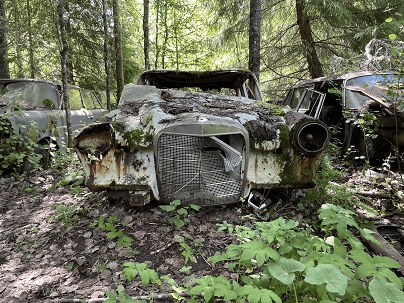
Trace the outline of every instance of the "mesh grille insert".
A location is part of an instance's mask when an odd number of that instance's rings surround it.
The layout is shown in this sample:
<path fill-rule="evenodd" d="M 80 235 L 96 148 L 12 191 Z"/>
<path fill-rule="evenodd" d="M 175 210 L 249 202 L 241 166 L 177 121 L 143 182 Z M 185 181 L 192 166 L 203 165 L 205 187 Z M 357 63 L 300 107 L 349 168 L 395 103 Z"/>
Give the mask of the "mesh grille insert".
<path fill-rule="evenodd" d="M 214 205 L 234 203 L 239 201 L 242 185 L 242 179 L 240 176 L 240 170 L 242 158 L 241 154 L 229 145 L 215 137 L 202 137 L 167 134 L 162 134 L 159 138 L 157 148 L 159 186 L 161 200 L 166 203 L 176 200 L 180 200 L 182 204 Z"/>

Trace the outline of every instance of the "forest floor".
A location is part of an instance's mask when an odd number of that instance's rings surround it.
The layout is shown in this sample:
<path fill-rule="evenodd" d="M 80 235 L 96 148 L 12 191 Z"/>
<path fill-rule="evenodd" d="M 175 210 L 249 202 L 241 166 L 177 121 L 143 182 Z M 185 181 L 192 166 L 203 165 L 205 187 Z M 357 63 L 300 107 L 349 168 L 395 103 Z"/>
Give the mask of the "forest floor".
<path fill-rule="evenodd" d="M 237 244 L 237 239 L 224 231 L 218 232 L 217 224 L 225 221 L 229 224 L 251 226 L 254 221 L 254 210 L 241 203 L 234 205 L 202 208 L 198 211 L 187 209 L 190 222 L 179 228 L 167 220 L 173 217 L 169 212 L 162 210 L 155 201 L 144 207 L 130 207 L 122 202 L 109 202 L 101 193 L 93 193 L 84 188 L 81 194 L 71 184 L 59 185 L 66 175 L 55 169 L 32 172 L 24 182 L 5 177 L 0 179 L 0 302 L 80 302 L 85 298 L 90 302 L 102 302 L 101 298 L 107 298 L 106 292 L 115 292 L 118 286 L 125 283 L 125 293 L 133 297 L 150 295 L 150 288 L 143 287 L 141 280 L 137 278 L 130 282 L 124 280 L 121 266 L 127 262 L 145 263 L 160 275 L 167 275 L 179 284 L 187 281 L 192 273 L 196 278 L 206 275 L 232 277 L 230 272 L 219 263 L 213 264 L 207 259 L 224 251 L 230 243 Z M 397 224 L 404 227 L 404 217 L 395 211 L 398 205 L 380 193 L 389 193 L 393 190 L 403 192 L 404 184 L 396 176 L 363 174 L 363 168 L 349 169 L 339 167 L 346 172 L 336 183 L 361 187 L 361 191 L 374 192 L 367 198 L 374 210 L 391 214 L 377 220 L 384 224 Z M 316 216 L 316 209 L 297 207 L 303 190 L 298 190 L 286 199 L 277 199 L 272 205 L 269 220 L 282 216 L 308 223 Z M 102 216 L 107 219 L 117 217 L 113 224 L 127 236 L 133 239 L 130 248 L 118 241 L 118 237 L 107 239 L 108 231 L 99 227 L 97 220 Z M 190 246 L 195 263 L 190 260 L 185 265 L 184 246 Z M 169 284 L 163 284 L 161 289 L 153 289 L 154 293 L 171 292 Z M 371 215 L 362 210 L 363 217 Z"/>

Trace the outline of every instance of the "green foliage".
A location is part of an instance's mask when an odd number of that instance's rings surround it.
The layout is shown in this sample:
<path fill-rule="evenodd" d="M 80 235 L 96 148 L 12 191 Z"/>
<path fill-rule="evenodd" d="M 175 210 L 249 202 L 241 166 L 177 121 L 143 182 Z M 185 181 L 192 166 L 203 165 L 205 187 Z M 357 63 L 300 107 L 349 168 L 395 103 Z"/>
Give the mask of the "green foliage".
<path fill-rule="evenodd" d="M 78 214 L 82 209 L 80 205 L 75 205 L 69 206 L 62 203 L 56 203 L 52 204 L 51 209 L 56 209 L 56 211 L 54 215 L 50 218 L 51 221 L 56 217 L 64 222 L 67 226 L 71 226 L 75 220 L 76 221 L 78 218 Z"/>
<path fill-rule="evenodd" d="M 195 258 L 193 257 L 193 253 L 194 253 L 192 248 L 186 244 L 185 240 L 182 236 L 182 240 L 183 241 L 179 242 L 180 246 L 184 249 L 181 254 L 185 257 L 185 261 L 184 262 L 186 266 L 189 260 L 193 262 L 195 262 Z"/>
<path fill-rule="evenodd" d="M 26 134 L 28 131 L 25 125 L 19 125 L 18 128 L 15 124 L 8 121 L 8 117 L 15 116 L 23 117 L 20 107 L 16 105 L 12 106 L 13 111 L 10 113 L 4 113 L 0 119 L 0 132 L 1 136 L 0 141 L 0 174 L 2 174 L 6 171 L 10 171 L 10 174 L 18 178 L 23 179 L 26 173 L 26 169 L 28 168 L 32 169 L 39 168 L 42 155 L 34 152 L 39 146 L 36 142 L 39 136 L 29 136 Z M 29 127 L 36 129 L 34 124 Z M 19 128 L 21 128 L 25 133 L 20 132 Z"/>
<path fill-rule="evenodd" d="M 117 242 L 117 246 L 118 248 L 122 246 L 125 247 L 129 247 L 132 245 L 133 239 L 125 235 L 122 231 L 117 229 L 114 223 L 118 221 L 117 217 L 115 216 L 110 216 L 107 218 L 103 217 L 105 216 L 100 216 L 99 220 L 94 220 L 94 222 L 89 226 L 94 227 L 96 227 L 102 230 L 109 231 L 109 234 L 107 235 L 107 239 L 113 239 L 118 238 Z"/>
<path fill-rule="evenodd" d="M 168 212 L 173 212 L 174 216 L 173 217 L 168 219 L 169 222 L 176 225 L 178 229 L 179 228 L 183 227 L 185 224 L 190 222 L 188 218 L 187 219 L 188 213 L 187 209 L 191 208 L 197 211 L 201 208 L 200 206 L 191 204 L 192 205 L 187 206 L 179 207 L 181 203 L 180 200 L 174 200 L 168 205 L 160 205 L 159 207 L 164 210 Z"/>
<path fill-rule="evenodd" d="M 152 269 L 147 268 L 145 263 L 138 263 L 136 264 L 132 262 L 128 262 L 122 265 L 125 267 L 122 272 L 124 278 L 128 280 L 128 281 L 132 281 L 134 277 L 135 277 L 138 273 L 140 277 L 143 285 L 145 286 L 149 286 L 150 282 L 154 283 L 158 285 L 161 285 L 162 283 L 156 272 Z"/>

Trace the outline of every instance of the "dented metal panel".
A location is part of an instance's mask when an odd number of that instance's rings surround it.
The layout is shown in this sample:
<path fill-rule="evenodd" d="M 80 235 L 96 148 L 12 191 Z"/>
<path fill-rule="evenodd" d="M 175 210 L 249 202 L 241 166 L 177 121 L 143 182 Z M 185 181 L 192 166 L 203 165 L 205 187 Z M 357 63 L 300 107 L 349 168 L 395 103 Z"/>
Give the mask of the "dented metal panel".
<path fill-rule="evenodd" d="M 90 189 L 116 191 L 109 196 L 125 198 L 137 205 L 148 202 L 148 192 L 156 199 L 166 203 L 178 199 L 184 204 L 214 205 L 238 202 L 241 197 L 246 198 L 252 188 L 270 188 L 274 186 L 308 186 L 315 173 L 315 166 L 329 141 L 329 132 L 323 123 L 309 116 L 297 113 L 238 95 L 234 96 L 197 92 L 162 89 L 153 86 L 129 84 L 125 87 L 118 109 L 107 116 L 104 122 L 87 126 L 75 139 L 75 147 L 86 173 L 86 184 Z M 229 88 L 237 89 L 244 85 L 244 80 L 251 78 L 248 73 L 237 70 L 226 74 L 226 79 L 213 85 L 221 86 L 230 80 Z M 219 79 L 222 71 L 205 76 L 200 84 L 195 77 L 187 81 L 187 73 L 179 73 L 178 78 L 185 83 L 177 83 L 173 87 L 182 87 L 186 83 L 199 83 L 201 87 L 210 87 L 208 79 Z M 163 87 L 164 72 L 160 71 L 155 74 L 147 71 L 143 81 L 150 81 Z M 169 73 L 169 83 L 175 79 L 175 73 Z"/>

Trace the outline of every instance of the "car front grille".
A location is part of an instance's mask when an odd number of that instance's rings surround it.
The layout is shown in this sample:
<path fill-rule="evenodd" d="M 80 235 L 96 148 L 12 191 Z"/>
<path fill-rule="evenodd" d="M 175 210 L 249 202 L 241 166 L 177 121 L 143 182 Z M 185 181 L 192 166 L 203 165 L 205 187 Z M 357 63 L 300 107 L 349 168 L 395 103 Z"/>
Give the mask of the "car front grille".
<path fill-rule="evenodd" d="M 182 204 L 212 205 L 227 204 L 238 202 L 241 193 L 242 185 L 242 179 L 240 175 L 242 163 L 242 158 L 241 153 L 223 141 L 216 137 L 202 137 L 185 135 L 169 134 L 163 134 L 159 136 L 157 147 L 158 171 L 160 198 L 164 203 L 168 203 L 174 200 L 180 200 Z"/>

